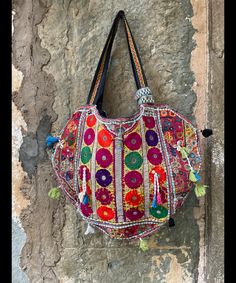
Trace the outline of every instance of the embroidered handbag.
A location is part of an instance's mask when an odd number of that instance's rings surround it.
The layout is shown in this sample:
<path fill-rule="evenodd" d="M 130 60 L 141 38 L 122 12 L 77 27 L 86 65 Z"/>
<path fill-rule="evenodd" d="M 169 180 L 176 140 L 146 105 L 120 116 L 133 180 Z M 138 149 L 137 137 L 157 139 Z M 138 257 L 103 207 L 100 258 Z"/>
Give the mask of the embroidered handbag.
<path fill-rule="evenodd" d="M 179 114 L 168 106 L 155 104 L 145 76 L 136 45 L 123 11 L 119 11 L 113 23 L 98 64 L 88 97 L 86 105 L 80 107 L 71 117 L 62 131 L 60 136 L 54 140 L 51 136 L 47 140 L 47 145 L 52 145 L 56 141 L 52 158 L 52 162 L 60 187 L 82 217 L 91 227 L 95 227 L 113 238 L 124 239 L 140 239 L 157 230 L 167 222 L 183 204 L 188 195 L 194 188 L 197 196 L 204 195 L 204 186 L 199 184 L 200 177 L 199 173 L 201 162 L 199 147 L 198 130 L 183 115 Z M 124 22 L 130 57 L 137 90 L 135 94 L 139 109 L 137 113 L 130 117 L 124 118 L 108 119 L 102 109 L 102 103 L 105 80 L 114 39 L 120 19 Z"/>

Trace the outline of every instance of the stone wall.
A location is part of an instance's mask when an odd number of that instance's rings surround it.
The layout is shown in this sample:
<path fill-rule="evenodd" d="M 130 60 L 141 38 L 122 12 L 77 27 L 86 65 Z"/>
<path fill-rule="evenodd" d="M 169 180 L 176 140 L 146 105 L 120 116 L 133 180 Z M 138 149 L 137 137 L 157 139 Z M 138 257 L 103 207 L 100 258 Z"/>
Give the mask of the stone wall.
<path fill-rule="evenodd" d="M 98 0 L 13 0 L 13 132 L 13 241 L 14 258 L 13 273 L 14 283 L 35 282 L 69 283 L 86 282 L 123 282 L 156 282 L 160 283 L 223 282 L 223 248 L 217 251 L 217 263 L 213 263 L 206 255 L 206 250 L 213 259 L 216 252 L 215 239 L 222 241 L 224 237 L 219 234 L 222 229 L 223 217 L 217 218 L 211 212 L 211 206 L 216 213 L 223 206 L 222 202 L 218 203 L 216 198 L 222 188 L 223 144 L 221 107 L 213 110 L 222 100 L 223 87 L 222 80 L 222 43 L 223 31 L 210 12 L 222 19 L 222 1 L 170 0 L 124 0 L 118 1 Z M 112 240 L 98 231 L 93 235 L 84 236 L 86 227 L 69 202 L 62 196 L 58 201 L 49 199 L 47 192 L 56 184 L 50 161 L 45 148 L 45 138 L 50 133 L 58 133 L 78 106 L 85 103 L 94 73 L 114 16 L 122 8 L 125 12 L 140 53 L 149 85 L 157 103 L 166 103 L 186 116 L 201 129 L 206 125 L 220 130 L 214 132 L 214 138 L 208 142 L 203 139 L 202 146 L 207 162 L 202 172 L 210 172 L 205 178 L 210 186 L 206 200 L 208 209 L 205 216 L 205 200 L 198 201 L 193 193 L 175 217 L 176 226 L 172 228 L 166 226 L 158 233 L 152 235 L 149 239 L 150 249 L 145 253 L 140 250 L 138 241 L 126 241 Z M 132 95 L 135 90 L 124 31 L 121 25 L 118 31 L 113 49 L 111 62 L 106 85 L 104 108 L 110 117 L 127 116 L 136 112 L 136 104 Z M 212 221 L 217 221 L 217 230 L 213 229 Z M 214 273 L 217 268 L 218 281 L 214 281 Z M 209 269 L 208 278 L 206 282 L 206 273 Z M 212 199 L 213 191 L 217 196 Z"/>

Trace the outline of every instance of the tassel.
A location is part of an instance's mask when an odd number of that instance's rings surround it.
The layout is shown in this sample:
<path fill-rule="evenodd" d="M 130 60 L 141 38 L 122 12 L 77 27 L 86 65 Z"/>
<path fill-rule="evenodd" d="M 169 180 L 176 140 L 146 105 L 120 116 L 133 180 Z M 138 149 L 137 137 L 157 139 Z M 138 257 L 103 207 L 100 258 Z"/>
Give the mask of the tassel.
<path fill-rule="evenodd" d="M 185 147 L 180 147 L 179 151 L 180 151 L 182 159 L 183 159 L 187 158 L 189 154 L 189 150 Z"/>
<path fill-rule="evenodd" d="M 87 194 L 85 194 L 82 201 L 83 204 L 88 204 L 89 203 L 89 199 Z"/>
<path fill-rule="evenodd" d="M 205 195 L 206 193 L 206 188 L 209 186 L 205 185 L 202 185 L 197 183 L 194 190 L 195 190 L 195 193 L 197 197 L 201 197 Z"/>
<path fill-rule="evenodd" d="M 158 204 L 162 204 L 162 201 L 160 193 L 158 193 L 157 198 L 157 202 Z"/>
<path fill-rule="evenodd" d="M 48 192 L 48 196 L 53 199 L 57 199 L 58 200 L 60 196 L 60 192 L 59 188 L 55 187 L 49 190 L 51 191 Z"/>
<path fill-rule="evenodd" d="M 88 223 L 87 228 L 84 234 L 86 235 L 95 233 L 95 231 L 93 227 L 89 224 Z"/>
<path fill-rule="evenodd" d="M 152 208 L 156 208 L 157 206 L 157 202 L 158 204 L 160 200 L 159 187 L 158 174 L 156 173 L 154 173 L 154 195 L 152 203 Z"/>
<path fill-rule="evenodd" d="M 169 227 L 174 227 L 175 226 L 175 222 L 173 218 L 170 218 L 168 222 L 169 222 Z"/>
<path fill-rule="evenodd" d="M 198 172 L 194 171 L 194 174 L 196 178 L 196 179 L 198 183 L 201 179 L 200 174 L 199 176 Z"/>
<path fill-rule="evenodd" d="M 156 195 L 155 193 L 152 203 L 152 208 L 156 208 L 157 206 L 157 200 Z"/>
<path fill-rule="evenodd" d="M 191 170 L 189 174 L 189 180 L 193 182 L 197 182 L 197 179 L 194 173 L 194 170 Z"/>
<path fill-rule="evenodd" d="M 205 129 L 201 131 L 203 136 L 206 138 L 212 135 L 213 133 L 212 129 Z"/>
<path fill-rule="evenodd" d="M 82 185 L 82 192 L 80 192 L 78 196 L 80 201 L 80 203 L 82 203 L 84 199 L 84 197 L 86 193 L 86 187 L 87 189 L 86 182 L 86 169 L 84 166 L 83 170 Z"/>
<path fill-rule="evenodd" d="M 48 147 L 52 147 L 55 143 L 59 142 L 59 138 L 51 136 L 50 134 L 46 139 L 46 144 Z"/>
<path fill-rule="evenodd" d="M 78 197 L 80 201 L 81 204 L 83 202 L 83 200 L 85 193 L 83 191 L 79 193 Z"/>
<path fill-rule="evenodd" d="M 139 246 L 141 250 L 145 252 L 146 251 L 149 249 L 147 241 L 140 238 L 140 245 Z"/>

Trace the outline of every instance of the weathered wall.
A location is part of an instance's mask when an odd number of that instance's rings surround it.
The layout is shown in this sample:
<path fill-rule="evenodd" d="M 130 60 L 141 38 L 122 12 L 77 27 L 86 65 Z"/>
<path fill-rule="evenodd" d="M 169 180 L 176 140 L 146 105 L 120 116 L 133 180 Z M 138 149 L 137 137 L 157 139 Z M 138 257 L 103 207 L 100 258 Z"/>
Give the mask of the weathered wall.
<path fill-rule="evenodd" d="M 16 178 L 13 189 L 14 202 L 13 209 L 26 234 L 26 240 L 21 255 L 21 267 L 27 275 L 30 282 L 65 282 L 157 282 L 178 283 L 205 282 L 205 243 L 204 200 L 199 204 L 193 193 L 181 211 L 175 217 L 176 226 L 172 228 L 166 227 L 149 238 L 150 250 L 144 253 L 138 248 L 139 242 L 111 240 L 99 232 L 94 235 L 85 236 L 83 223 L 69 202 L 62 196 L 59 201 L 48 199 L 47 193 L 51 187 L 56 185 L 49 158 L 45 150 L 45 139 L 49 132 L 58 133 L 64 125 L 68 117 L 85 101 L 98 60 L 113 19 L 119 9 L 124 9 L 139 49 L 148 81 L 157 102 L 168 104 L 185 115 L 202 128 L 206 122 L 206 116 L 204 104 L 207 87 L 207 5 L 205 1 L 173 0 L 132 1 L 127 0 L 115 1 L 33 0 L 13 0 L 14 15 L 13 54 L 13 80 L 16 84 L 13 88 L 13 124 L 16 156 L 14 162 Z M 136 105 L 132 95 L 135 90 L 123 29 L 119 28 L 115 44 L 106 87 L 104 108 L 111 117 L 130 115 L 136 111 Z"/>
<path fill-rule="evenodd" d="M 224 181 L 224 2 L 221 0 L 211 0 L 209 3 L 209 9 L 210 13 L 209 20 L 209 63 L 210 69 L 209 74 L 209 82 L 208 109 L 207 118 L 209 127 L 214 128 L 214 138 L 207 140 L 206 153 L 206 160 L 210 165 L 210 170 L 207 171 L 207 178 L 209 181 L 211 193 L 207 195 L 206 202 L 207 200 L 207 211 L 206 226 L 207 232 L 206 243 L 207 263 L 206 268 L 207 280 L 210 282 L 224 282 L 224 185 L 223 187 Z"/>

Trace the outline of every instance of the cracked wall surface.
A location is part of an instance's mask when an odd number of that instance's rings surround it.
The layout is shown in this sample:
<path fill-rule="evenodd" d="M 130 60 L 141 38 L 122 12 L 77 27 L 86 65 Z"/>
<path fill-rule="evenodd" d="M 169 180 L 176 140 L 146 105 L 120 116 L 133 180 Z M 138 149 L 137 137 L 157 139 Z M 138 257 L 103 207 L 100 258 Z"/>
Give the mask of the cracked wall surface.
<path fill-rule="evenodd" d="M 45 145 L 45 138 L 49 133 L 57 134 L 80 104 L 84 104 L 101 53 L 113 19 L 119 9 L 124 9 L 139 50 L 149 85 L 157 103 L 166 103 L 184 115 L 200 127 L 204 127 L 207 122 L 207 112 L 204 107 L 208 88 L 207 74 L 208 70 L 207 59 L 207 5 L 206 1 L 186 0 L 117 1 L 49 0 L 13 0 L 14 19 L 13 50 L 13 78 L 16 86 L 13 90 L 13 116 L 19 121 L 16 127 L 18 144 L 15 148 L 16 157 L 13 163 L 17 166 L 21 175 L 18 187 L 13 189 L 13 193 L 18 196 L 14 210 L 19 216 L 19 220 L 26 237 L 26 241 L 20 255 L 20 266 L 31 282 L 59 282 L 63 283 L 86 282 L 157 282 L 178 283 L 205 282 L 205 201 L 199 202 L 193 194 L 189 197 L 184 206 L 175 216 L 176 227 L 170 228 L 166 226 L 159 232 L 148 238 L 150 250 L 144 253 L 138 247 L 139 241 L 126 241 L 112 240 L 98 231 L 93 235 L 84 236 L 86 227 L 69 202 L 62 196 L 58 201 L 50 199 L 47 194 L 51 187 L 57 186 Z M 120 27 L 114 44 L 108 77 L 105 88 L 104 109 L 110 117 L 115 117 L 131 115 L 136 111 L 136 104 L 132 95 L 135 91 L 135 87 L 128 55 L 124 30 Z M 210 146 L 203 143 L 203 148 Z"/>

